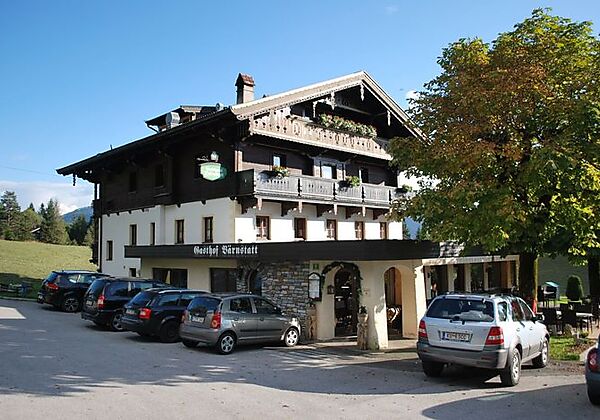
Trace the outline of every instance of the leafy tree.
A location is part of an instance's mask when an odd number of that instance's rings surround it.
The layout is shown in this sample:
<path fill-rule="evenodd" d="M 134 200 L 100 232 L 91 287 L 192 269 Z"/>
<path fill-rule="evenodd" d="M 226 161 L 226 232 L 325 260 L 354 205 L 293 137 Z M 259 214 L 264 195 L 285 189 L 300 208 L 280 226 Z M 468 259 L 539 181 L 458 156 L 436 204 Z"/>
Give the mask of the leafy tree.
<path fill-rule="evenodd" d="M 96 235 L 95 226 L 93 220 L 89 223 L 89 225 L 85 235 L 82 245 L 90 246 L 90 247 L 95 243 L 95 239 Z"/>
<path fill-rule="evenodd" d="M 581 278 L 575 275 L 571 275 L 573 276 L 569 276 L 567 282 L 566 295 L 570 301 L 578 301 L 582 299 L 584 295 L 584 293 Z"/>
<path fill-rule="evenodd" d="M 17 231 L 17 239 L 23 241 L 30 241 L 35 239 L 33 232 L 36 228 L 40 227 L 41 221 L 41 217 L 35 210 L 32 203 L 28 208 L 20 214 L 19 223 Z"/>
<path fill-rule="evenodd" d="M 81 245 L 83 244 L 88 230 L 89 224 L 84 216 L 81 213 L 67 228 L 69 237 L 72 242 Z"/>
<path fill-rule="evenodd" d="M 433 239 L 455 239 L 470 245 L 481 245 L 490 252 L 518 253 L 520 257 L 519 276 L 521 291 L 533 302 L 537 285 L 536 262 L 538 255 L 548 251 L 583 256 L 599 246 L 597 234 L 600 230 L 597 213 L 600 188 L 599 142 L 600 134 L 600 99 L 598 81 L 600 41 L 593 36 L 591 23 L 571 21 L 538 9 L 526 20 L 516 25 L 513 31 L 500 34 L 490 45 L 479 39 L 462 39 L 447 47 L 438 61 L 442 69 L 441 74 L 430 82 L 412 103 L 412 117 L 425 135 L 419 139 L 397 139 L 391 144 L 395 164 L 410 175 L 422 177 L 421 187 L 412 198 L 396 203 L 395 212 L 401 217 L 410 216 L 425 223 Z"/>
<path fill-rule="evenodd" d="M 5 191 L 0 198 L 0 236 L 8 240 L 14 240 L 18 238 L 18 229 L 20 221 L 20 214 L 21 210 L 17 200 L 16 193 L 11 191 Z"/>
<path fill-rule="evenodd" d="M 42 220 L 40 228 L 40 237 L 43 242 L 58 244 L 67 244 L 69 241 L 65 222 L 60 214 L 58 201 L 54 199 L 50 199 L 45 208 L 41 209 L 41 214 Z"/>

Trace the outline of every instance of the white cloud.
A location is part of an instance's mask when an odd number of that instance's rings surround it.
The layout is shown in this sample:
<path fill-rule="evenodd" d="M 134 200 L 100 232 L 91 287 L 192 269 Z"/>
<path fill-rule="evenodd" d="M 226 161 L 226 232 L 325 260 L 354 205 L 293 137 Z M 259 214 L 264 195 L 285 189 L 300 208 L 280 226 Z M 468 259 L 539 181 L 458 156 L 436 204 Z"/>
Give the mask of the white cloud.
<path fill-rule="evenodd" d="M 93 198 L 93 185 L 87 182 L 78 179 L 76 187 L 72 187 L 71 178 L 65 178 L 65 182 L 29 181 L 30 182 L 18 181 L 10 181 L 0 180 L 0 195 L 5 191 L 14 191 L 22 209 L 25 209 L 31 202 L 38 210 L 41 203 L 45 204 L 52 198 L 57 199 L 59 203 L 60 209 L 63 214 L 74 210 L 81 207 L 85 207 L 90 205 Z"/>
<path fill-rule="evenodd" d="M 408 101 L 412 99 L 412 100 L 420 98 L 419 97 L 419 93 L 415 90 L 408 90 L 405 95 L 405 99 Z"/>
<path fill-rule="evenodd" d="M 389 15 L 397 13 L 400 9 L 398 5 L 387 5 L 389 6 L 385 6 L 385 13 Z"/>

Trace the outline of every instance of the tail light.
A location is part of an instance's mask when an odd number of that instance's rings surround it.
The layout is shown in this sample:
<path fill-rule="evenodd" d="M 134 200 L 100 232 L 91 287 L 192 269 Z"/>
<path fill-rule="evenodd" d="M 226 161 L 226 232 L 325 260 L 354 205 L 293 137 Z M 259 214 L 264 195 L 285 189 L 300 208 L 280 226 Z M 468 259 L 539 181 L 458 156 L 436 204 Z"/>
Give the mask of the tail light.
<path fill-rule="evenodd" d="M 184 310 L 184 312 L 182 316 L 181 321 L 182 323 L 187 319 L 188 315 L 188 311 L 186 310 Z"/>
<path fill-rule="evenodd" d="M 150 308 L 141 308 L 139 312 L 139 319 L 147 320 L 150 319 L 152 311 Z"/>
<path fill-rule="evenodd" d="M 220 328 L 222 319 L 221 314 L 221 312 L 217 311 L 213 314 L 211 321 L 210 327 L 214 329 L 216 329 Z"/>
<path fill-rule="evenodd" d="M 97 308 L 100 309 L 104 309 L 105 299 L 104 295 L 100 295 L 97 300 Z"/>
<path fill-rule="evenodd" d="M 419 339 L 428 340 L 428 337 L 426 328 L 426 324 L 424 320 L 421 320 L 419 324 L 418 335 L 418 337 Z"/>
<path fill-rule="evenodd" d="M 590 371 L 595 372 L 600 372 L 600 369 L 598 365 L 598 349 L 593 349 L 588 352 L 587 359 L 587 364 Z"/>
<path fill-rule="evenodd" d="M 54 291 L 59 290 L 59 285 L 54 283 L 47 283 L 46 286 L 47 289 L 52 290 Z"/>
<path fill-rule="evenodd" d="M 485 345 L 503 345 L 504 343 L 504 338 L 502 328 L 497 326 L 493 326 L 495 327 L 491 327 L 485 342 Z"/>

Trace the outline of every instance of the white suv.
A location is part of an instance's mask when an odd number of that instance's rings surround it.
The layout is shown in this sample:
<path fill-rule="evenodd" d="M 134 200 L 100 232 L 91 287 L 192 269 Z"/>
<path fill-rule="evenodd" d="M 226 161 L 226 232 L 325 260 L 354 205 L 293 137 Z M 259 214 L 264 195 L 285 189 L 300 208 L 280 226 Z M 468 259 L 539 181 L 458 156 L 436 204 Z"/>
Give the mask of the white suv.
<path fill-rule="evenodd" d="M 504 295 L 467 294 L 447 294 L 434 298 L 419 325 L 417 350 L 425 375 L 434 377 L 440 376 L 446 363 L 498 370 L 503 385 L 514 386 L 519 382 L 522 362 L 532 361 L 534 367 L 541 368 L 547 366 L 549 349 L 549 335 L 546 327 L 523 300 L 517 297 Z"/>

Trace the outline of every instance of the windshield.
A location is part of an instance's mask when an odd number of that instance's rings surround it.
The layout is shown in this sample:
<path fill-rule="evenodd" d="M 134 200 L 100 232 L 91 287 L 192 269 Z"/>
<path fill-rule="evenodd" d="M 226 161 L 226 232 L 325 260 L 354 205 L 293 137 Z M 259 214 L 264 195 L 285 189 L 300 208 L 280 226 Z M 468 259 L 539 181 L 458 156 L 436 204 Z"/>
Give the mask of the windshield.
<path fill-rule="evenodd" d="M 479 299 L 469 299 L 441 298 L 433 301 L 427 312 L 427 317 L 436 318 L 458 320 L 463 321 L 486 322 L 492 322 L 494 319 L 494 309 L 493 302 Z"/>

